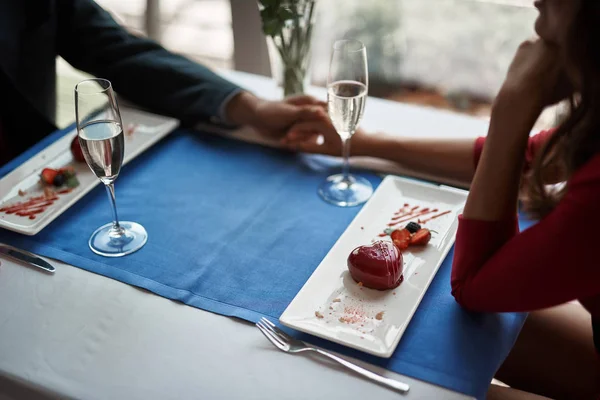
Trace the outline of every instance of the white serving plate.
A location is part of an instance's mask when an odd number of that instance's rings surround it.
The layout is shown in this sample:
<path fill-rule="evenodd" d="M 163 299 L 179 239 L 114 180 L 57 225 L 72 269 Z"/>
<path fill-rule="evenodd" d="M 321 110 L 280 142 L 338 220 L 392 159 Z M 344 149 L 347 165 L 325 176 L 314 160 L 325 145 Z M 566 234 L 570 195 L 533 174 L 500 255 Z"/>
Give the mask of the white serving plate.
<path fill-rule="evenodd" d="M 396 177 L 388 176 L 382 182 L 372 197 L 365 205 L 335 244 L 281 316 L 279 321 L 285 326 L 345 345 L 381 357 L 391 357 L 428 287 L 454 242 L 457 228 L 457 217 L 462 211 L 467 195 L 466 191 L 449 187 L 417 182 Z M 375 240 L 392 240 L 388 237 L 382 238 L 378 236 L 391 220 L 391 216 L 406 203 L 452 212 L 422 225 L 436 231 L 428 245 L 421 249 L 412 247 L 403 252 L 404 262 L 404 281 L 396 289 L 381 291 L 360 287 L 351 277 L 347 269 L 347 258 L 351 251 L 358 246 L 368 244 Z M 379 312 L 383 312 L 383 319 L 375 318 Z M 317 317 L 316 312 L 320 312 L 321 318 Z"/>
<path fill-rule="evenodd" d="M 0 206 L 24 201 L 31 197 L 43 194 L 43 190 L 39 184 L 39 176 L 43 168 L 60 168 L 71 164 L 75 169 L 80 185 L 69 193 L 60 195 L 58 200 L 45 211 L 33 219 L 0 212 L 0 227 L 27 235 L 35 235 L 96 186 L 101 183 L 85 163 L 75 162 L 70 151 L 70 143 L 77 133 L 75 129 L 41 151 L 5 176 L 0 179 Z M 137 126 L 133 134 L 125 134 L 125 149 L 124 164 L 126 164 L 176 128 L 179 124 L 178 120 L 124 107 L 122 107 L 121 112 L 124 130 L 133 125 Z M 19 196 L 19 190 L 26 192 L 26 196 Z"/>

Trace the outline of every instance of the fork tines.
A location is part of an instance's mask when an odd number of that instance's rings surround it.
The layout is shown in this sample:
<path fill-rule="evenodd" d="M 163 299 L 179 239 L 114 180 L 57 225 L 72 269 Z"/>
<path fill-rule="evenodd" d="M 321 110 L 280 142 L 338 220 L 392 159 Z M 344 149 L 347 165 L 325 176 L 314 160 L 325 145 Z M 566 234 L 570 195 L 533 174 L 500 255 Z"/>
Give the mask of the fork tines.
<path fill-rule="evenodd" d="M 256 323 L 256 325 L 266 338 L 274 344 L 275 346 L 284 351 L 287 351 L 289 348 L 289 336 L 278 328 L 270 321 L 263 317 Z"/>

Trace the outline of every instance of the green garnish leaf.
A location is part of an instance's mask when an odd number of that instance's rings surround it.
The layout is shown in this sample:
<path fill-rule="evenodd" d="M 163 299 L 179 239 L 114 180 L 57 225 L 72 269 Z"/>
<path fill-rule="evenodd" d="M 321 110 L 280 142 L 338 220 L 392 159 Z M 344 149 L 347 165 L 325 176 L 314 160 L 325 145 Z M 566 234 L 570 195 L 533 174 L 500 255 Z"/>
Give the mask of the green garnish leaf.
<path fill-rule="evenodd" d="M 384 233 L 388 235 L 392 235 L 390 234 L 396 230 L 392 228 L 388 228 L 384 230 Z"/>
<path fill-rule="evenodd" d="M 79 182 L 76 176 L 73 175 L 66 180 L 65 185 L 69 188 L 73 188 L 78 187 L 80 183 Z"/>

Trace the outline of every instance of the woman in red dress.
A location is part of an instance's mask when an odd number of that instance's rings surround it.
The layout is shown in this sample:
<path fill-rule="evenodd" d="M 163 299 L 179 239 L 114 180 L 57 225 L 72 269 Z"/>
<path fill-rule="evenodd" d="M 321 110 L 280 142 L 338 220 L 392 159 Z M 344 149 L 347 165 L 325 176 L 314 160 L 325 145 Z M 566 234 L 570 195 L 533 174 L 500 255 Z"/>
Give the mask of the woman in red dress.
<path fill-rule="evenodd" d="M 519 399 L 598 399 L 600 395 L 600 224 L 600 0 L 541 0 L 534 3 L 540 12 L 535 27 L 540 39 L 525 42 L 519 47 L 493 106 L 487 138 L 474 140 L 424 140 L 357 133 L 353 139 L 353 154 L 372 156 L 395 161 L 405 168 L 470 184 L 470 192 L 458 229 L 452 275 L 452 292 L 458 302 L 467 309 L 485 312 L 531 312 L 517 342 L 497 374 L 498 379 L 509 385 L 511 389 L 491 385 L 488 398 Z M 286 137 L 284 144 L 305 151 L 338 155 L 341 151 L 339 139 L 324 113 L 321 119 L 297 125 Z M 530 132 L 543 109 L 563 99 L 571 99 L 571 115 L 556 129 L 530 137 Z M 518 199 L 540 222 L 524 232 L 519 232 L 516 219 Z"/>

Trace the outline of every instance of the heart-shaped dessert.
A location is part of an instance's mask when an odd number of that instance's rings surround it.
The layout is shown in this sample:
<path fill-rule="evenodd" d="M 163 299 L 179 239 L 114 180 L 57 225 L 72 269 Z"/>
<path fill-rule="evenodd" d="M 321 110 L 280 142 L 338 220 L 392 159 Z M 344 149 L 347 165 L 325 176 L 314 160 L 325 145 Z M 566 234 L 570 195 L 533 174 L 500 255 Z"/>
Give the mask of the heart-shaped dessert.
<path fill-rule="evenodd" d="M 366 287 L 379 290 L 385 290 L 397 287 L 403 281 L 403 258 L 401 253 L 393 243 L 388 241 L 377 241 L 369 245 L 365 245 L 355 248 L 350 254 L 347 261 L 347 266 L 352 277 L 355 281 L 360 282 Z"/>
<path fill-rule="evenodd" d="M 81 162 L 85 162 L 85 160 L 78 136 L 75 136 L 72 141 L 71 144 L 71 151 L 73 156 L 76 161 Z"/>

